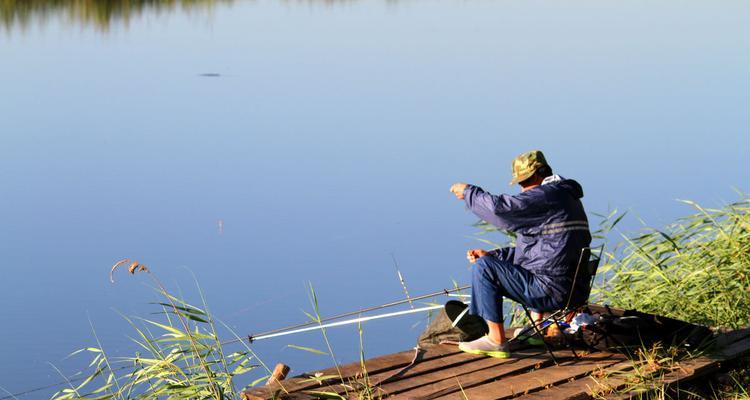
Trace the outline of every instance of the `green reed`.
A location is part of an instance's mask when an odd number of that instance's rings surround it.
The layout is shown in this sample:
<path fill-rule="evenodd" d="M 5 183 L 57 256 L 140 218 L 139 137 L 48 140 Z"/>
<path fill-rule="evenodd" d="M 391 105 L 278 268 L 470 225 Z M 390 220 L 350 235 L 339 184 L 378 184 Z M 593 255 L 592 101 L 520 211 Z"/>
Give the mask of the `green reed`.
<path fill-rule="evenodd" d="M 608 252 L 606 259 L 600 270 L 599 284 L 595 288 L 594 296 L 613 305 L 676 318 L 694 323 L 720 327 L 735 328 L 750 325 L 750 199 L 743 195 L 740 201 L 717 208 L 705 208 L 692 201 L 681 201 L 693 209 L 693 213 L 661 229 L 647 228 L 638 234 L 630 236 L 622 235 L 622 240 Z"/>
<path fill-rule="evenodd" d="M 130 272 L 145 271 L 152 279 L 164 301 L 154 304 L 161 310 L 162 320 L 123 317 L 131 326 L 135 335 L 132 340 L 140 350 L 130 357 L 114 357 L 107 354 L 96 335 L 97 347 L 89 347 L 76 351 L 72 355 L 89 354 L 90 360 L 83 379 L 68 382 L 68 387 L 62 389 L 52 396 L 53 400 L 74 399 L 136 399 L 171 398 L 178 399 L 195 398 L 220 400 L 241 398 L 235 377 L 242 376 L 260 366 L 271 373 L 249 348 L 227 354 L 217 334 L 216 321 L 209 312 L 202 292 L 203 307 L 198 307 L 190 304 L 168 292 L 146 266 L 135 262 L 130 265 Z M 125 262 L 124 260 L 113 267 L 113 271 Z"/>

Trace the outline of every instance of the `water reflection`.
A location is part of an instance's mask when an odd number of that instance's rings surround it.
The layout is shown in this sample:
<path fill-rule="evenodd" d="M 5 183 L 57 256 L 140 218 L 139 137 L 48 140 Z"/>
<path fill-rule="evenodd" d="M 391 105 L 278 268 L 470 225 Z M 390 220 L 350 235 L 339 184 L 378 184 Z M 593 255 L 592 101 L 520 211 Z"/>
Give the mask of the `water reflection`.
<path fill-rule="evenodd" d="M 0 0 L 0 24 L 8 31 L 14 28 L 26 29 L 30 24 L 37 22 L 43 23 L 50 18 L 64 18 L 71 22 L 87 26 L 93 26 L 101 30 L 108 30 L 114 23 L 122 23 L 126 25 L 131 18 L 139 17 L 145 13 L 160 13 L 165 12 L 203 10 L 210 9 L 217 5 L 232 4 L 235 0 Z"/>

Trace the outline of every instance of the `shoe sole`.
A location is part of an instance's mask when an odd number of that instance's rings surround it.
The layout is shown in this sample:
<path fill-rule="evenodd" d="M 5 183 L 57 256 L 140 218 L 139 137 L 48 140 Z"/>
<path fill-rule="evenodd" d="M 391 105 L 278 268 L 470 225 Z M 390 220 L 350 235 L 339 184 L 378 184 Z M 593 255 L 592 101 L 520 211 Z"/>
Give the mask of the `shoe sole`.
<path fill-rule="evenodd" d="M 502 351 L 493 351 L 479 350 L 459 349 L 466 353 L 477 355 L 482 355 L 497 358 L 509 358 L 510 356 L 510 352 Z"/>

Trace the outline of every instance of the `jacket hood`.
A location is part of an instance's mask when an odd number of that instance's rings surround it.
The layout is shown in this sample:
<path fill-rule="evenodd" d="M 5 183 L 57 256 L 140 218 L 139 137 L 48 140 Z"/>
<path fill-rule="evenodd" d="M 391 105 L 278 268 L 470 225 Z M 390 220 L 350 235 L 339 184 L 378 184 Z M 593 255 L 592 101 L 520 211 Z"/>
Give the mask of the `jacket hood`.
<path fill-rule="evenodd" d="M 566 178 L 560 178 L 544 185 L 554 188 L 556 190 L 563 190 L 568 192 L 574 197 L 579 199 L 583 197 L 583 190 L 581 185 L 576 181 L 572 179 L 564 179 Z"/>

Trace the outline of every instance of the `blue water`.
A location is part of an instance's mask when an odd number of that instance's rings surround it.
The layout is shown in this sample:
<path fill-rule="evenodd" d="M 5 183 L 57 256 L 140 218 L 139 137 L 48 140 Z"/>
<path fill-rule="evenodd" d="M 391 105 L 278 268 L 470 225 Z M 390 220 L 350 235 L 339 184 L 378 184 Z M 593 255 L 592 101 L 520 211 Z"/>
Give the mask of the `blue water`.
<path fill-rule="evenodd" d="M 692 199 L 713 207 L 738 198 L 731 188 L 746 189 L 750 88 L 750 5 L 746 2 L 548 1 L 370 1 L 354 2 L 240 1 L 206 10 L 145 12 L 103 29 L 62 14 L 0 30 L 0 337 L 0 386 L 12 392 L 60 380 L 48 362 L 74 373 L 79 361 L 63 359 L 70 351 L 96 343 L 88 320 L 112 355 L 132 355 L 131 330 L 117 312 L 148 317 L 157 299 L 146 276 L 117 273 L 115 285 L 108 282 L 109 267 L 125 256 L 146 263 L 168 287 L 199 303 L 192 273 L 206 294 L 212 312 L 242 335 L 306 320 L 309 282 L 315 287 L 324 316 L 404 297 L 391 258 L 396 259 L 413 296 L 469 280 L 465 249 L 484 246 L 474 238 L 473 218 L 447 190 L 453 181 L 468 181 L 494 191 L 510 191 L 510 159 L 531 148 L 543 149 L 556 172 L 582 182 L 589 213 L 632 209 L 623 229 L 636 229 L 640 218 L 657 227 L 691 210 L 674 199 Z M 424 325 L 422 316 L 364 324 L 365 351 L 368 356 L 409 349 Z M 286 362 L 298 373 L 331 365 L 329 358 L 284 347 L 288 344 L 325 348 L 319 335 L 308 334 L 254 344 L 265 363 Z M 344 362 L 358 359 L 359 342 L 356 327 L 330 330 L 337 358 Z"/>

